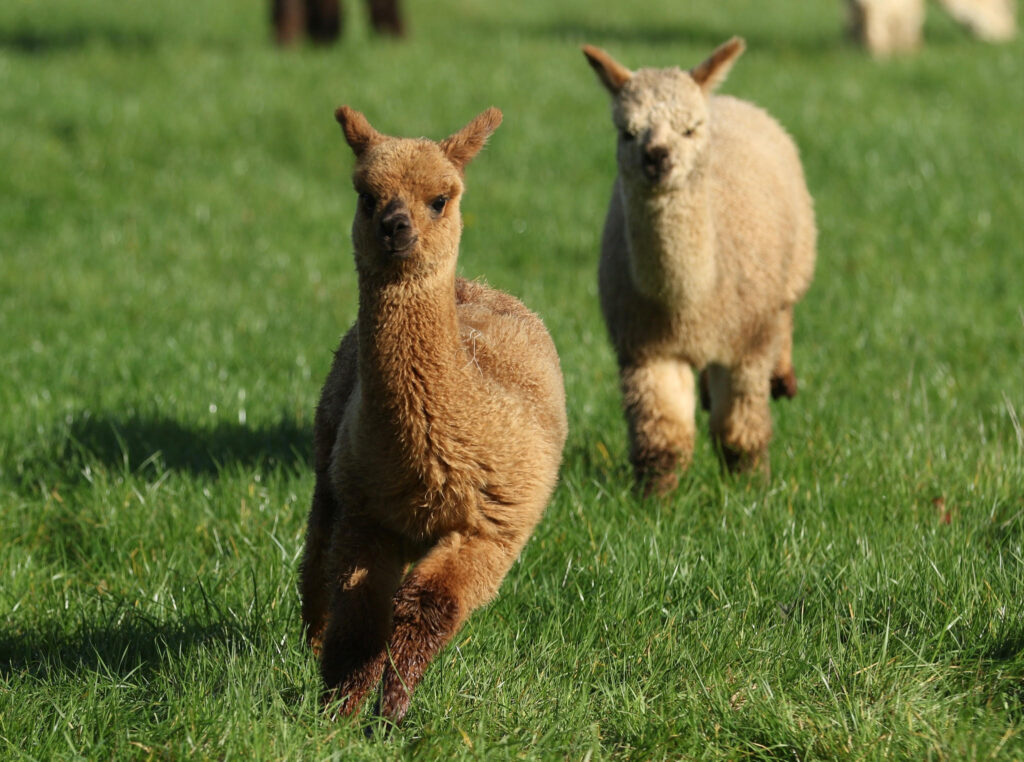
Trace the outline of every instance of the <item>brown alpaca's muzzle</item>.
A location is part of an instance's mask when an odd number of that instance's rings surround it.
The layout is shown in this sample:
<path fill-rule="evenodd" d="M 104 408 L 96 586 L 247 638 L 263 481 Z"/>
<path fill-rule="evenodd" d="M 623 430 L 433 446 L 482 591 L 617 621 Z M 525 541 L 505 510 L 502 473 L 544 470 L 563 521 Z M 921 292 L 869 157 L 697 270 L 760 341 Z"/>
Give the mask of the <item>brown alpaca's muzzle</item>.
<path fill-rule="evenodd" d="M 399 256 L 406 256 L 418 238 L 414 230 L 411 218 L 405 205 L 402 201 L 395 199 L 388 203 L 381 215 L 378 228 L 378 238 L 383 249 L 388 253 Z"/>

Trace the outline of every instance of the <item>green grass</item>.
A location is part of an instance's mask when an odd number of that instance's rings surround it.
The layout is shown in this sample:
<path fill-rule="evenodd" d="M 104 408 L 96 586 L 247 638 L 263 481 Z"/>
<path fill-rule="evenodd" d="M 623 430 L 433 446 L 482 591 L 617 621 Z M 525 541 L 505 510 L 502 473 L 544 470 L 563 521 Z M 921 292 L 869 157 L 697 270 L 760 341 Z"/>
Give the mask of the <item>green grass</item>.
<path fill-rule="evenodd" d="M 409 41 L 374 40 L 354 2 L 347 39 L 332 49 L 273 50 L 262 4 L 7 0 L 0 16 L 0 758 L 432 759 L 463 758 L 1024 759 L 1024 138 L 1024 44 L 978 44 L 933 10 L 921 54 L 878 64 L 841 40 L 839 3 L 794 0 L 698 2 L 596 3 L 591 0 L 409 3 Z M 571 426 L 561 483 L 539 529 L 492 605 L 476 614 L 429 671 L 402 729 L 366 739 L 361 723 L 332 723 L 319 711 L 319 673 L 301 643 L 296 576 L 311 488 L 310 417 L 335 344 L 357 309 L 348 231 L 355 201 L 348 178 L 352 157 L 330 115 L 344 101 L 364 111 L 381 131 L 442 138 L 494 103 L 507 119 L 469 171 L 461 271 L 515 293 L 545 318 L 563 357 Z M 604 45 L 629 65 L 693 64 L 734 32 L 751 44 L 723 90 L 758 102 L 776 115 L 800 143 L 821 229 L 818 277 L 799 311 L 795 354 L 802 394 L 776 408 L 770 484 L 723 480 L 703 435 L 693 468 L 671 500 L 640 500 L 631 493 L 614 363 L 597 310 L 595 262 L 614 155 L 606 97 L 577 49 L 583 41 Z"/>

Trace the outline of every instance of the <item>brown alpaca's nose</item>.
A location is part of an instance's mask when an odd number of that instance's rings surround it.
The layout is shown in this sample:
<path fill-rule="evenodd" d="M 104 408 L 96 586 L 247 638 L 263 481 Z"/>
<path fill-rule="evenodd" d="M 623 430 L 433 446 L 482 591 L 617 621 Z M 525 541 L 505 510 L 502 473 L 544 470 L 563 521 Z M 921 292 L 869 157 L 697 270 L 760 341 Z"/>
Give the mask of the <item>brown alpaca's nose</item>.
<path fill-rule="evenodd" d="M 405 204 L 398 200 L 392 200 L 384 209 L 379 222 L 379 236 L 384 248 L 393 253 L 402 253 L 416 241 L 416 236 L 413 230 L 412 222 Z"/>
<path fill-rule="evenodd" d="M 644 151 L 642 160 L 643 170 L 649 180 L 654 181 L 658 180 L 666 174 L 670 168 L 671 164 L 668 149 L 663 146 L 648 146 Z"/>

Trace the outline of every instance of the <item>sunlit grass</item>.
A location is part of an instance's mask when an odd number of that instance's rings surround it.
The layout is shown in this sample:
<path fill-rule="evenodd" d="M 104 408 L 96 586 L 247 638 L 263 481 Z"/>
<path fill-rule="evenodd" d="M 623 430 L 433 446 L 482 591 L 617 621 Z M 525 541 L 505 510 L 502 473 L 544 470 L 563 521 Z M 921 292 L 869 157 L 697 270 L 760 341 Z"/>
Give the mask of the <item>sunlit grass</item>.
<path fill-rule="evenodd" d="M 612 4 L 591 2 L 410 4 L 408 41 L 374 40 L 354 3 L 348 38 L 331 49 L 274 50 L 261 5 L 232 0 L 206 4 L 11 1 L 0 12 L 0 757 L 21 758 L 569 758 L 1010 759 L 1024 756 L 1024 282 L 1019 275 L 1024 247 L 1024 45 L 984 46 L 933 13 L 920 55 L 875 63 L 840 39 L 840 3 L 756 2 Z M 363 110 L 381 131 L 443 138 L 490 104 L 503 108 L 505 122 L 468 170 L 461 272 L 515 293 L 544 317 L 562 354 L 571 426 L 561 484 L 541 526 L 491 606 L 476 614 L 429 671 L 402 729 L 367 739 L 360 724 L 332 723 L 320 712 L 318 670 L 301 642 L 295 576 L 313 478 L 308 464 L 312 411 L 336 341 L 355 315 L 357 293 L 348 234 L 355 199 L 347 176 L 352 162 L 331 114 L 341 102 Z M 818 277 L 797 315 L 798 398 L 776 407 L 770 484 L 724 480 L 702 433 L 694 466 L 670 500 L 639 500 L 630 489 L 615 367 L 597 308 L 595 265 L 614 157 L 606 97 L 578 51 L 583 41 L 603 45 L 629 65 L 691 65 L 735 32 L 750 44 L 723 89 L 769 108 L 800 144 L 821 227 Z"/>

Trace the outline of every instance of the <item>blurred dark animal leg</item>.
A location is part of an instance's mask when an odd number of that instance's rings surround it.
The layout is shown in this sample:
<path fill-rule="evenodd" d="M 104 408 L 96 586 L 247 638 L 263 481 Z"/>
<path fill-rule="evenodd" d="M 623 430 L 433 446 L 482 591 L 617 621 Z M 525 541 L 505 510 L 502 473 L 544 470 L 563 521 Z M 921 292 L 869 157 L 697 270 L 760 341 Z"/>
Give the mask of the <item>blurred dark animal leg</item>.
<path fill-rule="evenodd" d="M 285 46 L 293 44 L 303 36 L 306 25 L 306 12 L 304 0 L 272 0 L 272 22 L 274 27 L 275 39 L 278 45 Z"/>
<path fill-rule="evenodd" d="M 372 28 L 378 33 L 400 37 L 404 36 L 405 32 L 399 0 L 367 0 Z"/>
<path fill-rule="evenodd" d="M 343 6 L 341 0 L 306 0 L 307 24 L 307 29 L 310 39 L 317 43 L 326 44 L 332 43 L 338 39 L 342 30 L 342 20 Z"/>

